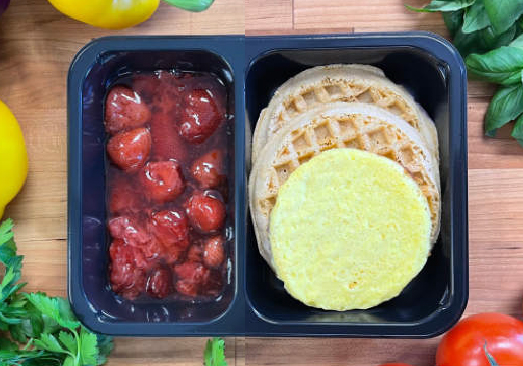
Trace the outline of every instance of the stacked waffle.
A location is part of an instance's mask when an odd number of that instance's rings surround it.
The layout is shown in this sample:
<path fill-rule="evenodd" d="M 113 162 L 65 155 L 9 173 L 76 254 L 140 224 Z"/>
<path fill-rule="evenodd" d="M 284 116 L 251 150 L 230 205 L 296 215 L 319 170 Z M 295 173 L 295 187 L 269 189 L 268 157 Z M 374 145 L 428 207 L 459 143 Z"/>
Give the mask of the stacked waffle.
<path fill-rule="evenodd" d="M 253 138 L 252 167 L 249 183 L 249 203 L 260 252 L 279 278 L 283 280 L 289 293 L 306 304 L 321 308 L 339 310 L 370 307 L 396 296 L 423 267 L 431 247 L 438 238 L 440 221 L 440 200 L 438 142 L 435 126 L 426 113 L 403 88 L 390 81 L 379 68 L 361 65 L 328 65 L 309 69 L 288 80 L 277 91 L 259 118 Z M 394 258 L 388 262 L 398 273 L 398 263 L 405 262 L 403 276 L 393 284 L 380 283 L 390 274 L 382 263 L 383 271 L 377 271 L 373 267 L 384 261 L 380 254 Z M 324 231 L 324 246 L 311 242 L 315 231 L 332 223 L 347 230 Z M 319 196 L 327 200 L 352 200 L 326 206 L 321 202 L 314 203 L 327 212 L 308 212 L 305 208 Z M 330 219 L 319 226 L 307 219 L 317 214 Z M 326 262 L 320 263 L 328 251 L 337 253 Z M 326 263 L 335 270 L 334 274 L 320 270 Z M 355 210 L 355 197 L 367 199 Z M 425 210 L 427 214 L 427 238 L 423 234 Z M 297 255 L 302 249 L 309 253 L 306 259 Z M 380 170 L 379 174 L 369 174 L 369 167 Z M 418 196 L 422 197 L 422 205 L 414 204 Z M 402 235 L 406 231 L 414 233 L 412 237 Z M 324 155 L 324 151 L 343 149 Z M 304 232 L 308 232 L 311 239 L 302 236 Z M 332 282 L 333 286 L 325 286 L 325 281 Z M 408 209 L 401 211 L 392 206 Z M 378 180 L 386 180 L 387 186 Z M 371 252 L 376 261 L 369 257 Z"/>

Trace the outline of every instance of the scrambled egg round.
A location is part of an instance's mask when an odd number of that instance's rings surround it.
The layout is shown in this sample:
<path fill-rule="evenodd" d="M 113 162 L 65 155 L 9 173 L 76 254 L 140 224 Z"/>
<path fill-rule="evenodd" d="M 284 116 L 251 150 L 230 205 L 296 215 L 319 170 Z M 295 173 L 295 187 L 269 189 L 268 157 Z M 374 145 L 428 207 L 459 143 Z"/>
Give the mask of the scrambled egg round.
<path fill-rule="evenodd" d="M 322 153 L 296 169 L 280 189 L 275 206 L 270 216 L 270 237 L 277 275 L 284 282 L 286 290 L 294 297 L 309 306 L 333 310 L 366 309 L 377 305 L 398 295 L 413 278 L 421 271 L 429 255 L 431 224 L 428 204 L 419 187 L 400 165 L 388 159 L 368 152 L 352 149 L 337 149 Z"/>

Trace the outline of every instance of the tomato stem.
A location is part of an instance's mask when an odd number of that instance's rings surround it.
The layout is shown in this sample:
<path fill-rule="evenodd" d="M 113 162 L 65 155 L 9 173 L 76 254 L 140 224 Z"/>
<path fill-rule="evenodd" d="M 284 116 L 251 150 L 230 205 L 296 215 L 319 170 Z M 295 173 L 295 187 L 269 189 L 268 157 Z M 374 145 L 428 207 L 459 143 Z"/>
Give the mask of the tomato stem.
<path fill-rule="evenodd" d="M 491 354 L 488 352 L 487 347 L 487 342 L 485 341 L 483 348 L 486 356 L 491 366 L 499 366 L 499 365 Z"/>

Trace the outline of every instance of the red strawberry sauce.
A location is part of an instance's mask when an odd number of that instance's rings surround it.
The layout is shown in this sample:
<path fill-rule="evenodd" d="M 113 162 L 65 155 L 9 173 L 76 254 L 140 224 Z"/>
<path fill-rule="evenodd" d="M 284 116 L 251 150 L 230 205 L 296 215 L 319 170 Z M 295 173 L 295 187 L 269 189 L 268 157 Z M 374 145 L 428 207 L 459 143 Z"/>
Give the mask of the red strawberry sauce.
<path fill-rule="evenodd" d="M 225 86 L 214 75 L 161 71 L 152 73 L 138 73 L 118 80 L 109 91 L 106 103 L 105 123 L 107 134 L 108 167 L 107 175 L 108 196 L 107 201 L 108 219 L 107 226 L 111 236 L 109 274 L 111 288 L 119 295 L 127 299 L 167 298 L 180 299 L 211 298 L 219 296 L 225 283 L 228 255 L 226 234 L 230 177 L 227 162 L 232 152 L 230 145 L 230 124 L 226 114 L 227 95 Z M 149 139 L 136 140 L 137 131 Z"/>

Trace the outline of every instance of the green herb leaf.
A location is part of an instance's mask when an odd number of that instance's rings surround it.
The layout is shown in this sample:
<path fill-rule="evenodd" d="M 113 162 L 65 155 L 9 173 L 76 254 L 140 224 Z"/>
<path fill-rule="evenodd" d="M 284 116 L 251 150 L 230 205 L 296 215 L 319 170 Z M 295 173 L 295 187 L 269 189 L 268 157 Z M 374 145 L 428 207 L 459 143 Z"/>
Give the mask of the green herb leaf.
<path fill-rule="evenodd" d="M 106 363 L 107 362 L 107 358 L 112 351 L 113 349 L 113 343 L 112 338 L 104 335 L 97 334 L 97 346 L 99 351 L 98 354 L 97 365 L 102 365 Z"/>
<path fill-rule="evenodd" d="M 462 27 L 464 15 L 464 11 L 462 10 L 458 10 L 456 11 L 448 12 L 444 12 L 442 13 L 444 21 L 451 35 L 451 37 L 454 37 L 459 29 Z"/>
<path fill-rule="evenodd" d="M 58 341 L 53 335 L 43 333 L 39 339 L 34 339 L 34 343 L 37 348 L 41 350 L 54 352 L 61 353 L 66 353 L 66 352 Z"/>
<path fill-rule="evenodd" d="M 13 342 L 6 338 L 0 338 L 0 350 L 10 351 L 14 351 L 18 350 L 18 346 Z"/>
<path fill-rule="evenodd" d="M 513 25 L 523 13 L 523 2 L 518 0 L 484 0 L 486 12 L 494 29 L 497 34 L 501 34 Z"/>
<path fill-rule="evenodd" d="M 56 321 L 62 327 L 70 329 L 75 329 L 80 327 L 80 323 L 76 320 L 68 302 L 64 298 L 48 297 L 43 293 L 32 293 L 26 295 L 29 301 L 40 311 L 45 315 Z"/>
<path fill-rule="evenodd" d="M 514 38 L 517 28 L 515 24 L 506 31 L 500 35 L 496 34 L 491 26 L 479 31 L 479 41 L 482 52 L 477 53 L 483 53 L 500 47 L 509 45 Z"/>
<path fill-rule="evenodd" d="M 10 258 L 16 256 L 16 246 L 13 237 L 14 235 L 12 231 L 13 226 L 13 221 L 10 219 L 5 219 L 0 226 L 0 261 L 5 264 L 7 263 Z"/>
<path fill-rule="evenodd" d="M 213 338 L 212 340 L 208 340 L 205 347 L 204 352 L 204 366 L 227 366 L 227 363 L 225 359 L 225 343 L 223 339 L 217 338 Z"/>
<path fill-rule="evenodd" d="M 510 47 L 514 47 L 518 48 L 523 49 L 523 35 L 520 35 L 520 36 L 513 40 L 509 45 Z"/>
<path fill-rule="evenodd" d="M 485 134 L 491 137 L 495 136 L 497 129 L 518 117 L 523 111 L 523 85 L 519 84 L 515 85 L 502 87 L 496 92 L 489 106 L 485 121 Z"/>
<path fill-rule="evenodd" d="M 80 335 L 80 353 L 83 366 L 84 365 L 96 365 L 98 357 L 97 340 L 96 335 L 88 331 L 83 327 L 82 327 Z"/>
<path fill-rule="evenodd" d="M 64 361 L 63 366 L 75 366 L 75 358 L 71 356 L 67 356 L 65 360 Z"/>
<path fill-rule="evenodd" d="M 429 4 L 422 8 L 418 8 L 407 5 L 404 5 L 410 10 L 420 12 L 435 12 L 440 11 L 445 12 L 454 11 L 466 8 L 474 4 L 476 0 L 432 0 Z"/>
<path fill-rule="evenodd" d="M 71 334 L 65 331 L 60 331 L 59 334 L 59 339 L 62 344 L 67 348 L 67 350 L 73 354 L 77 354 L 78 352 L 78 343 L 74 336 Z"/>
<path fill-rule="evenodd" d="M 469 55 L 466 60 L 466 64 L 468 69 L 471 74 L 485 81 L 506 85 L 521 83 L 521 78 L 523 67 L 523 49 L 512 47 L 501 47 L 482 55 L 476 54 Z"/>
<path fill-rule="evenodd" d="M 516 122 L 512 131 L 511 136 L 515 138 L 520 145 L 523 146 L 523 115 L 521 115 L 516 121 Z"/>
<path fill-rule="evenodd" d="M 472 6 L 467 9 L 465 13 L 464 18 L 462 29 L 463 33 L 471 33 L 478 30 L 484 29 L 490 25 L 490 21 L 485 9 L 483 0 L 477 0 Z"/>

